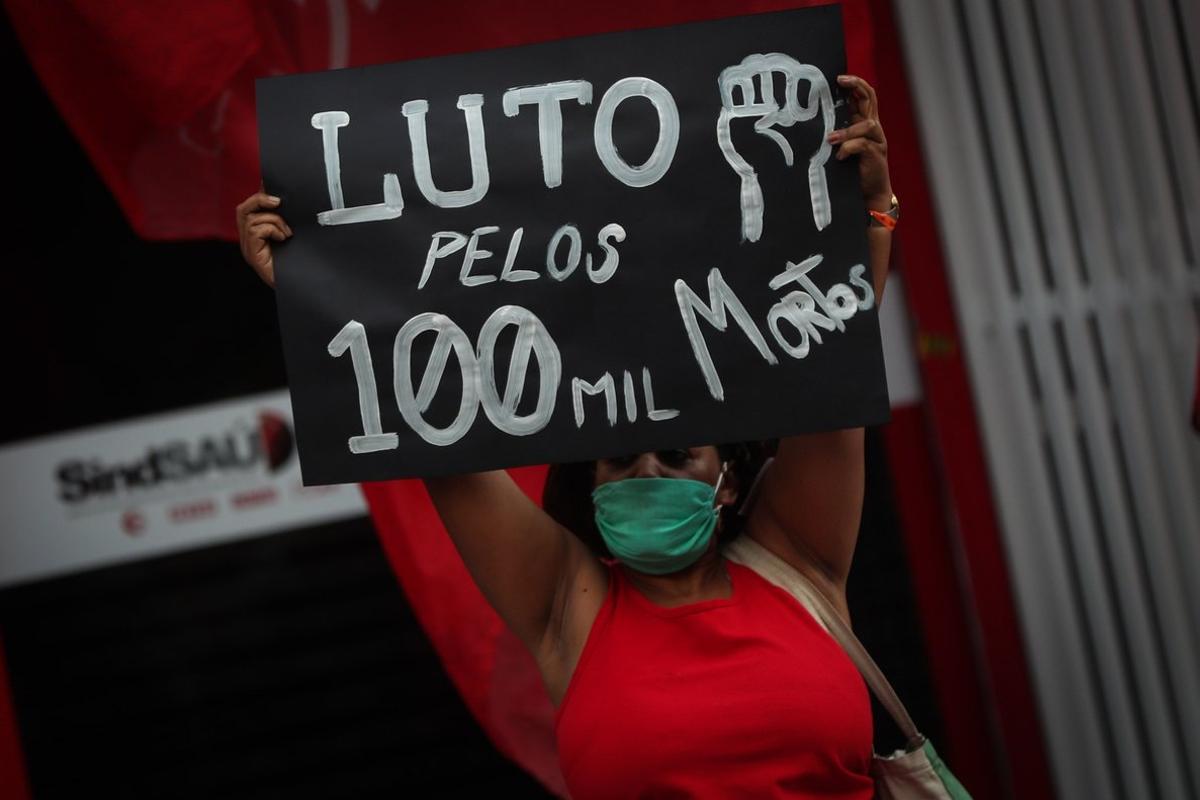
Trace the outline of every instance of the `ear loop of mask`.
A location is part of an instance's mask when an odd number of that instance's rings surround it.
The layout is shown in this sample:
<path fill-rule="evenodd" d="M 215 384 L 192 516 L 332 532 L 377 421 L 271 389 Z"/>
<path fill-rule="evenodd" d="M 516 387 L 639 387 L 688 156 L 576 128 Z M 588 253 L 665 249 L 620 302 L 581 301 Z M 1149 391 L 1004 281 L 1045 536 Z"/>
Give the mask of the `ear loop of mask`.
<path fill-rule="evenodd" d="M 745 497 L 738 509 L 738 515 L 744 517 L 748 515 L 752 509 L 758 493 L 761 487 L 762 480 L 775 458 L 773 457 L 767 459 L 760 468 Z"/>
<path fill-rule="evenodd" d="M 719 495 L 720 489 L 728 470 L 728 461 L 722 461 L 721 466 L 721 471 L 719 475 L 718 480 L 714 488 L 714 511 L 718 516 L 723 505 L 716 501 L 716 496 Z"/>

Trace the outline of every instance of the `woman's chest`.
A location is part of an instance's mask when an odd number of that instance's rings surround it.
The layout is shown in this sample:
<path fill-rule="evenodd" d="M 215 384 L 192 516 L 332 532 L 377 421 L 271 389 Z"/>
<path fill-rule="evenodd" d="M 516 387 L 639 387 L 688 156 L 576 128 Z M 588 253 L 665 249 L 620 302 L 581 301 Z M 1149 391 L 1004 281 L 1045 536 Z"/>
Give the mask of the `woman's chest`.
<path fill-rule="evenodd" d="M 839 764 L 865 769 L 870 760 L 871 720 L 867 689 L 845 655 L 816 625 L 760 626 L 727 613 L 724 619 L 671 620 L 660 628 L 652 624 L 610 631 L 579 666 L 559 723 L 559 748 L 564 771 L 581 768 L 587 774 L 595 764 L 618 765 L 626 778 L 657 776 L 674 771 L 695 776 L 698 770 L 761 768 L 778 771 L 781 776 L 804 765 Z"/>

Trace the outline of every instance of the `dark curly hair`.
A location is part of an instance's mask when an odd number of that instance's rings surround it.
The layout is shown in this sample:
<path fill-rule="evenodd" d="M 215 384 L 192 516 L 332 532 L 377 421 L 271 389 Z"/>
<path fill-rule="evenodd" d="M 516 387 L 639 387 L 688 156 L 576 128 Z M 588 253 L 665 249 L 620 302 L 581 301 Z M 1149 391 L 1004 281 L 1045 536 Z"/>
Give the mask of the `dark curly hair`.
<path fill-rule="evenodd" d="M 591 495 L 594 488 L 596 461 L 587 461 L 550 465 L 543 491 L 543 509 L 557 522 L 575 534 L 600 558 L 613 558 L 595 525 L 593 505 Z M 738 511 L 767 458 L 774 453 L 776 442 L 754 442 L 717 445 L 718 455 L 736 479 L 739 490 L 739 502 L 722 509 L 718 543 L 722 544 L 735 538 L 742 530 L 745 519 Z"/>

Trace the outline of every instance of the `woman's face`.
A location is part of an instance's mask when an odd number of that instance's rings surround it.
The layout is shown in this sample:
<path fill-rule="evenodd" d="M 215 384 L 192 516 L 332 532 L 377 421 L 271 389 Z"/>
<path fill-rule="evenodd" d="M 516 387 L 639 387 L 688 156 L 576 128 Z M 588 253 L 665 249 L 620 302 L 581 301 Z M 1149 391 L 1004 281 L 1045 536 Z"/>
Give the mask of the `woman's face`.
<path fill-rule="evenodd" d="M 595 465 L 595 486 L 631 478 L 687 478 L 715 485 L 721 473 L 722 465 L 717 448 L 712 446 L 648 452 L 598 460 Z M 722 506 L 736 501 L 737 488 L 731 471 L 725 475 L 717 500 Z"/>

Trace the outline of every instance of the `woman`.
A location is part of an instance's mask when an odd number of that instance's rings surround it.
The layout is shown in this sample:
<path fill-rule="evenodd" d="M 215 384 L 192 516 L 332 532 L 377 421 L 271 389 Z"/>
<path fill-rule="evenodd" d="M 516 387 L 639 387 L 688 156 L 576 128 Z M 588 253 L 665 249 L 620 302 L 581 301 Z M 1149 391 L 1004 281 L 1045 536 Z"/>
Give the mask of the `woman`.
<path fill-rule="evenodd" d="M 533 654 L 556 712 L 560 760 L 573 797 L 670 796 L 871 797 L 871 709 L 865 685 L 840 648 L 793 598 L 722 555 L 717 542 L 728 523 L 716 510 L 735 506 L 750 482 L 745 457 L 713 446 L 604 459 L 575 471 L 556 470 L 548 487 L 547 507 L 579 481 L 594 500 L 596 527 L 614 561 L 606 560 L 579 537 L 585 524 L 554 517 L 528 499 L 503 471 L 426 479 L 432 501 L 474 579 L 492 606 Z M 746 534 L 804 574 L 846 615 L 845 586 L 857 535 L 864 489 L 863 430 L 852 429 L 782 439 L 772 468 L 763 475 L 745 523 Z M 830 135 L 838 160 L 857 156 L 862 190 L 870 211 L 895 213 L 875 92 L 861 77 L 839 76 L 852 101 L 851 125 Z M 258 192 L 237 207 L 242 254 L 264 280 L 273 285 L 271 242 L 290 238 L 292 230 L 277 212 L 280 200 Z M 890 226 L 869 225 L 867 236 L 876 297 L 882 297 L 890 246 Z"/>

